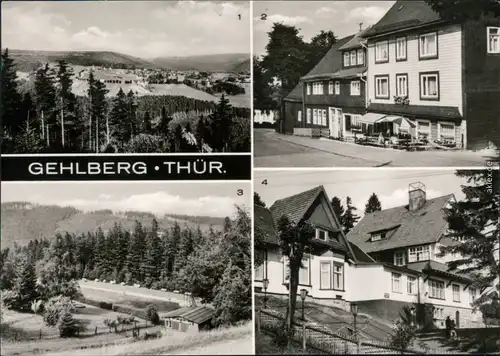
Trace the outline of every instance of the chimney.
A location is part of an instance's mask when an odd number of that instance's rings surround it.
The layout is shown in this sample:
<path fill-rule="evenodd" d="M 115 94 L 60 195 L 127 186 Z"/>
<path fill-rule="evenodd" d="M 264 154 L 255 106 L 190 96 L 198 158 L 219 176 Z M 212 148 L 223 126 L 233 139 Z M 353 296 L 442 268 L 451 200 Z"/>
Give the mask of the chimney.
<path fill-rule="evenodd" d="M 425 204 L 426 200 L 426 188 L 424 184 L 420 182 L 415 182 L 417 183 L 413 183 L 409 184 L 409 210 L 412 211 L 416 211 L 418 210 Z"/>

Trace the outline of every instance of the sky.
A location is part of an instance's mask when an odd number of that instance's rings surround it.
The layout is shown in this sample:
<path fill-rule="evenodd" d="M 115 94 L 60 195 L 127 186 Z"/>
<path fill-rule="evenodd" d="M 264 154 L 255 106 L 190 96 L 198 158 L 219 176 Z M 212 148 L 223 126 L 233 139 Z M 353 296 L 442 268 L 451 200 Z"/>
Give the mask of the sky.
<path fill-rule="evenodd" d="M 250 53 L 250 7 L 248 1 L 184 1 L 47 1 L 18 1 L 2 2 L 2 48 L 33 50 L 83 51 L 87 50 L 114 51 L 142 58 L 237 53 Z"/>
<path fill-rule="evenodd" d="M 385 170 L 348 170 L 326 171 L 311 170 L 307 171 L 254 171 L 255 189 L 267 206 L 271 206 L 274 201 L 311 189 L 319 185 L 323 185 L 330 199 L 335 196 L 341 199 L 345 207 L 346 196 L 351 197 L 354 206 L 358 209 L 357 214 L 362 216 L 369 197 L 372 193 L 376 193 L 384 209 L 408 204 L 408 189 L 410 183 L 421 182 L 426 186 L 426 197 L 430 199 L 449 194 L 454 194 L 456 199 L 460 200 L 465 197 L 461 190 L 461 185 L 467 184 L 465 180 L 454 175 L 455 171 L 451 169 L 441 170 L 415 170 L 411 169 L 403 170 L 383 169 Z M 261 183 L 267 179 L 267 185 Z"/>
<path fill-rule="evenodd" d="M 359 31 L 359 23 L 363 23 L 363 29 L 378 22 L 395 1 L 254 1 L 253 6 L 253 54 L 258 55 L 265 54 L 265 47 L 268 41 L 268 33 L 271 29 L 274 22 L 280 22 L 289 25 L 293 25 L 300 29 L 300 33 L 307 42 L 322 30 L 331 30 L 339 38 L 351 35 Z M 262 20 L 262 14 L 266 14 L 266 20 Z"/>
<path fill-rule="evenodd" d="M 251 188 L 249 183 L 233 182 L 215 183 L 181 182 L 44 182 L 1 182 L 1 202 L 24 201 L 47 205 L 71 206 L 84 211 L 106 209 L 110 209 L 114 211 L 124 211 L 129 210 L 153 213 L 157 215 L 172 214 L 220 217 L 233 216 L 235 212 L 235 204 L 247 207 L 251 206 Z M 243 189 L 243 195 L 238 196 L 237 191 Z"/>

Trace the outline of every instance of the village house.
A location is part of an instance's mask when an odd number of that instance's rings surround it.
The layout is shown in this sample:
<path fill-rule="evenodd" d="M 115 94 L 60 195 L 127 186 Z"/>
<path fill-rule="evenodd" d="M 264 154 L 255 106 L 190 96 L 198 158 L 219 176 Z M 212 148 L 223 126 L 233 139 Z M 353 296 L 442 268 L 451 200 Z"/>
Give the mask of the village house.
<path fill-rule="evenodd" d="M 304 267 L 300 271 L 299 289 L 305 289 L 309 292 L 307 298 L 321 304 L 332 305 L 348 311 L 350 303 L 357 303 L 359 311 L 389 320 L 397 320 L 404 305 L 414 309 L 416 314 L 433 312 L 435 326 L 444 327 L 444 320 L 448 316 L 455 320 L 457 327 L 481 326 L 483 322 L 481 312 L 474 310 L 471 303 L 483 293 L 472 287 L 474 281 L 467 275 L 449 272 L 446 262 L 458 256 L 441 256 L 439 246 L 461 242 L 442 237 L 447 228 L 443 209 L 455 198 L 451 195 L 427 200 L 424 185 L 412 184 L 409 190 L 409 201 L 407 205 L 368 214 L 345 236 L 341 229 L 324 188 L 320 186 L 302 193 L 276 201 L 269 209 L 259 206 L 254 207 L 255 233 L 263 238 L 263 243 L 254 247 L 265 262 L 257 268 L 255 274 L 255 285 L 258 291 L 263 291 L 263 281 L 268 280 L 266 294 L 287 295 L 288 291 L 286 259 L 280 254 L 277 220 L 284 215 L 296 223 L 303 219 L 312 224 L 316 231 L 316 236 L 311 241 L 311 252 L 304 260 Z"/>
<path fill-rule="evenodd" d="M 400 1 L 396 2 L 380 21 L 362 34 L 368 48 L 368 114 L 364 121 L 371 126 L 369 133 L 388 133 L 395 136 L 410 135 L 413 139 L 432 145 L 444 145 L 462 148 L 485 148 L 491 140 L 490 134 L 499 135 L 500 97 L 500 18 L 483 18 L 477 21 L 455 22 L 445 21 L 423 1 Z"/>
<path fill-rule="evenodd" d="M 197 306 L 194 305 L 190 306 L 186 306 L 176 310 L 159 315 L 164 322 L 164 326 L 168 329 L 190 333 L 196 333 L 208 330 L 212 328 L 212 320 L 215 313 L 214 309 L 207 306 Z"/>

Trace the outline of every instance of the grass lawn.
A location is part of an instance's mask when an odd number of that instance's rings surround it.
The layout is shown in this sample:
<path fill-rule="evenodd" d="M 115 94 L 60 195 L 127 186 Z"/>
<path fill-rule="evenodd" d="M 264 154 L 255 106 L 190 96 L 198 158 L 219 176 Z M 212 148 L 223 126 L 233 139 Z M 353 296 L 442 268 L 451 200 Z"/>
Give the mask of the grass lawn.
<path fill-rule="evenodd" d="M 171 330 L 164 331 L 164 336 L 159 339 L 154 339 L 146 341 L 139 341 L 127 344 L 118 343 L 95 349 L 85 349 L 72 351 L 71 355 L 80 356 L 111 355 L 142 355 L 153 354 L 157 355 L 180 354 L 245 354 L 253 354 L 252 345 L 252 332 L 253 326 L 250 322 L 244 325 L 225 329 L 218 329 L 206 332 L 192 334 Z M 46 356 L 62 356 L 66 354 L 62 353 L 51 353 Z"/>
<path fill-rule="evenodd" d="M 85 330 L 81 332 L 79 337 L 69 338 L 60 338 L 57 327 L 49 327 L 44 324 L 42 316 L 38 315 L 20 313 L 9 310 L 3 310 L 4 319 L 0 329 L 2 346 L 2 355 L 26 355 L 36 353 L 41 353 L 59 351 L 64 351 L 66 354 L 70 350 L 81 348 L 96 347 L 112 343 L 114 344 L 132 336 L 132 333 L 129 327 L 120 334 L 110 333 L 109 330 L 102 322 L 106 319 L 116 319 L 117 316 L 122 314 L 86 305 L 85 308 L 77 308 L 74 317 L 80 324 L 84 326 Z M 136 318 L 138 321 L 137 326 L 145 328 L 145 321 Z M 148 332 L 158 331 L 162 327 L 157 326 L 148 328 Z M 95 333 L 97 326 L 97 335 Z"/>
<path fill-rule="evenodd" d="M 310 350 L 304 351 L 299 343 L 293 342 L 285 349 L 281 349 L 274 345 L 273 341 L 272 334 L 265 332 L 256 332 L 255 339 L 255 354 L 278 355 L 303 354 L 318 354 L 315 352 Z"/>

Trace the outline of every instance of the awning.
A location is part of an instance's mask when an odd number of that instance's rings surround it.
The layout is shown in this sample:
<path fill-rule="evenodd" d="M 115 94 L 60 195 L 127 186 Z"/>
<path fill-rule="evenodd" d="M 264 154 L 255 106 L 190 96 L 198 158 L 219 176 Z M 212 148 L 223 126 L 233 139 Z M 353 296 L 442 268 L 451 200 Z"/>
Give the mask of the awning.
<path fill-rule="evenodd" d="M 366 113 L 366 114 L 360 117 L 357 121 L 361 123 L 372 124 L 373 124 L 384 117 L 388 115 L 385 114 L 373 113 Z"/>
<path fill-rule="evenodd" d="M 382 118 L 378 121 L 377 122 L 377 123 L 388 122 L 396 123 L 400 125 L 401 125 L 402 122 L 405 121 L 412 127 L 416 127 L 416 124 L 412 121 L 409 119 L 402 116 L 393 116 L 389 115 Z"/>

